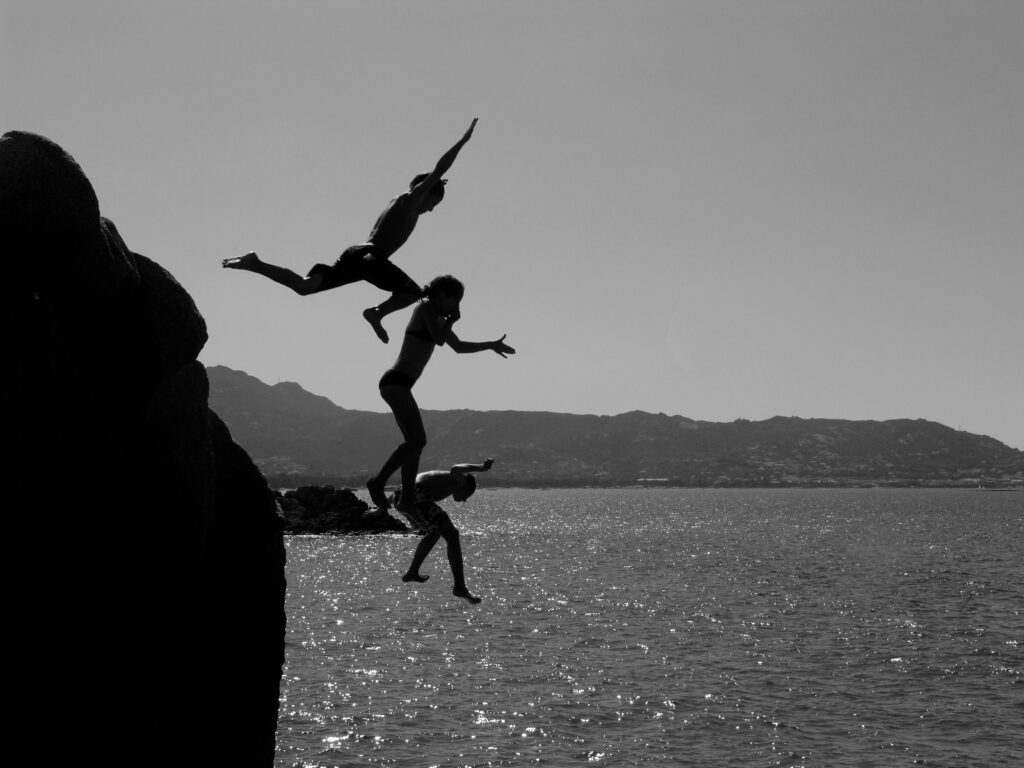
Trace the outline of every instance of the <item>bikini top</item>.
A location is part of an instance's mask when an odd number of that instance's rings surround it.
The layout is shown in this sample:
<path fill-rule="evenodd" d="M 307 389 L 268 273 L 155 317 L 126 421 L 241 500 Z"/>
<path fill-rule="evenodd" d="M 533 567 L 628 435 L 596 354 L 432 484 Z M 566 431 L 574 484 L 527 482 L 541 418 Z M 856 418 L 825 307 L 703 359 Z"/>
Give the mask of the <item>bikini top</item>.
<path fill-rule="evenodd" d="M 437 344 L 437 346 L 441 346 L 443 342 L 439 343 L 435 342 L 427 329 L 423 327 L 417 328 L 406 328 L 405 334 L 432 344 Z"/>

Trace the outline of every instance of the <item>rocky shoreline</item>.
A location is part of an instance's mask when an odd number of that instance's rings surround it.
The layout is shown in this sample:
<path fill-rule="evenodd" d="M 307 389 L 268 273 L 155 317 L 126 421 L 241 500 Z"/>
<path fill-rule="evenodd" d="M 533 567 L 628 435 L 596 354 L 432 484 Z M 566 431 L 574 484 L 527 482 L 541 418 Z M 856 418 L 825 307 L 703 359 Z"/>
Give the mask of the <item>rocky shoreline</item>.
<path fill-rule="evenodd" d="M 331 485 L 305 486 L 283 492 L 277 491 L 273 492 L 283 520 L 283 532 L 287 535 L 313 534 L 322 535 L 355 535 L 385 533 L 408 533 L 412 530 L 405 524 L 387 512 L 372 507 L 348 488 L 337 489 Z"/>

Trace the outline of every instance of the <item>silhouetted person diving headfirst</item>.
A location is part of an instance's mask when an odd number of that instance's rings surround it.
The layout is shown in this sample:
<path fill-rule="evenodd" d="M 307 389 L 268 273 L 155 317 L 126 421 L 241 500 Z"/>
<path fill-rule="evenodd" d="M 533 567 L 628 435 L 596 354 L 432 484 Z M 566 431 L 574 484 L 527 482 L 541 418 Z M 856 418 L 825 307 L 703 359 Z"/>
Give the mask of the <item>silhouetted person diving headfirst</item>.
<path fill-rule="evenodd" d="M 493 464 L 493 459 L 488 458 L 481 464 L 456 464 L 448 471 L 428 471 L 417 475 L 415 485 L 415 505 L 411 507 L 402 503 L 401 488 L 394 493 L 395 505 L 415 528 L 426 532 L 417 546 L 411 564 L 401 579 L 406 582 L 424 582 L 430 577 L 420 574 L 419 569 L 439 539 L 444 538 L 447 545 L 447 554 L 454 581 L 453 594 L 474 604 L 481 602 L 480 598 L 471 594 L 465 584 L 463 559 L 459 532 L 448 515 L 436 502 L 451 496 L 455 501 L 465 502 L 476 490 L 476 479 L 470 472 L 481 472 L 489 470 Z"/>
<path fill-rule="evenodd" d="M 452 165 L 459 152 L 472 136 L 477 121 L 475 117 L 469 128 L 460 140 L 442 156 L 431 172 L 419 174 L 413 178 L 409 189 L 391 200 L 378 218 L 367 240 L 346 249 L 332 265 L 315 264 L 304 277 L 289 269 L 263 261 L 254 252 L 222 261 L 222 267 L 255 272 L 290 288 L 300 295 L 305 296 L 363 280 L 392 294 L 378 306 L 364 310 L 363 315 L 379 338 L 386 343 L 389 337 L 380 321 L 389 314 L 408 306 L 424 295 L 420 286 L 389 259 L 405 243 L 414 229 L 421 214 L 431 211 L 443 198 L 446 179 L 442 178 Z"/>

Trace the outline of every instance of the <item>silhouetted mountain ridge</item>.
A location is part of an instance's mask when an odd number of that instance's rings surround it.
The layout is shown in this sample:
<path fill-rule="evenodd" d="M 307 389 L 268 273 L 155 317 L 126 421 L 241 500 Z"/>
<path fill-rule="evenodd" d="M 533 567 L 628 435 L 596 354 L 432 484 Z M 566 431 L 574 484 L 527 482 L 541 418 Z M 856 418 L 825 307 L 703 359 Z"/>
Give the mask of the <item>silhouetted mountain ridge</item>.
<path fill-rule="evenodd" d="M 708 422 L 636 410 L 612 416 L 520 411 L 425 410 L 423 416 L 429 440 L 420 465 L 428 469 L 491 456 L 499 461 L 488 481 L 491 485 L 619 485 L 639 482 L 718 486 L 873 484 L 991 485 L 1024 484 L 1024 454 L 991 438 L 959 431 L 927 420 L 858 421 L 777 416 L 763 421 Z M 218 366 L 209 368 L 211 405 L 272 482 L 278 485 L 325 482 L 360 485 L 394 447 L 400 437 L 390 414 L 346 409 L 291 382 L 268 385 L 242 372 Z"/>

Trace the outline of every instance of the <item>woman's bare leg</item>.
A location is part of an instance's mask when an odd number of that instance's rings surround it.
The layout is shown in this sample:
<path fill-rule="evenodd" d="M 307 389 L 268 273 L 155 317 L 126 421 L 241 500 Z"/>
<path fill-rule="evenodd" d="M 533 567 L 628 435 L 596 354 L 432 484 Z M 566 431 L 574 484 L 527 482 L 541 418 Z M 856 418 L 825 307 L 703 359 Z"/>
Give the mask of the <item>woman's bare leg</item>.
<path fill-rule="evenodd" d="M 383 487 L 394 472 L 401 468 L 402 492 L 398 509 L 415 511 L 415 481 L 421 453 L 426 444 L 426 437 L 419 409 L 410 388 L 392 385 L 380 388 L 382 397 L 391 409 L 405 440 L 390 456 L 377 474 L 367 482 L 372 498 L 376 489 L 383 493 Z"/>

